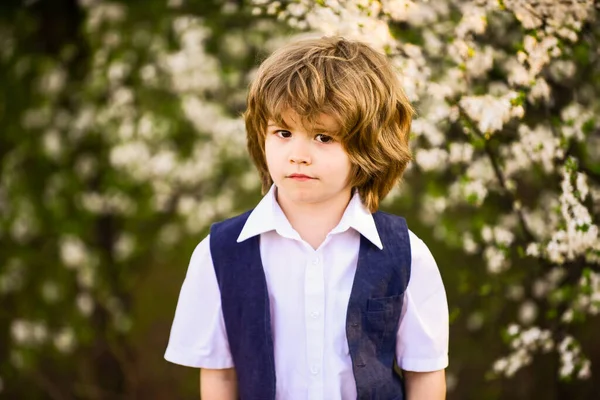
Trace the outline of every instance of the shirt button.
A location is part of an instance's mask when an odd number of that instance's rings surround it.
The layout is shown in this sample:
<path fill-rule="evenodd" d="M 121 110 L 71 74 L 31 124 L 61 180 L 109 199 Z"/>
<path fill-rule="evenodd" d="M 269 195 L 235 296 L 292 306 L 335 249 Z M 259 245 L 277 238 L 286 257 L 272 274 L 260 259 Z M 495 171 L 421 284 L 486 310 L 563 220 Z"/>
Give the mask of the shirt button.
<path fill-rule="evenodd" d="M 319 263 L 319 259 L 318 258 L 314 258 L 316 259 L 313 259 L 312 263 L 314 264 L 312 265 L 317 265 Z"/>
<path fill-rule="evenodd" d="M 314 365 L 310 368 L 311 373 L 315 375 L 319 373 L 319 369 L 318 366 Z"/>
<path fill-rule="evenodd" d="M 315 319 L 321 314 L 318 311 L 314 311 L 311 313 L 311 317 Z"/>

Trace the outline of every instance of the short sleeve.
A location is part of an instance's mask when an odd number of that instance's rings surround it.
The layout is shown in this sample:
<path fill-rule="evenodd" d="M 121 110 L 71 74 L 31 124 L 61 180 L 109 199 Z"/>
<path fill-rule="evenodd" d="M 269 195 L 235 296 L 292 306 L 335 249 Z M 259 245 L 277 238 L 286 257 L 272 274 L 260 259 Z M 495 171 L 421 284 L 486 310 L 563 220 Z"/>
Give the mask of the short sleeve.
<path fill-rule="evenodd" d="M 426 244 L 413 233 L 409 232 L 412 256 L 411 275 L 405 294 L 404 303 L 397 335 L 396 355 L 398 366 L 404 370 L 419 372 L 427 372 L 440 370 L 448 367 L 449 314 L 446 293 L 438 267 Z"/>
<path fill-rule="evenodd" d="M 211 257 L 209 235 L 194 249 L 184 282 L 181 289 L 170 334 L 168 345 L 164 357 L 168 361 L 179 364 L 192 367 L 216 369 L 230 368 L 234 366 L 230 352 L 222 311 L 220 293 Z"/>

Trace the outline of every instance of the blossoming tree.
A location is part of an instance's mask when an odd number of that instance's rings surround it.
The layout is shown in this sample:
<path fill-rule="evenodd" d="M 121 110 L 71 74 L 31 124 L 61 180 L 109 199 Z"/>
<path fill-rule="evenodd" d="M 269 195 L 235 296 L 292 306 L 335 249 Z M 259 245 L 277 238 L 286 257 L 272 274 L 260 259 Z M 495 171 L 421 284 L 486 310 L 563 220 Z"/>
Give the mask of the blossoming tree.
<path fill-rule="evenodd" d="M 56 398 L 133 396 L 145 377 L 138 375 L 133 338 L 136 290 L 151 266 L 185 266 L 193 249 L 212 222 L 244 207 L 259 195 L 259 182 L 245 154 L 244 127 L 238 115 L 244 104 L 248 70 L 253 69 L 255 48 L 265 48 L 266 38 L 282 29 L 271 20 L 247 18 L 250 14 L 232 2 L 203 2 L 183 8 L 182 2 L 151 1 L 140 3 L 86 0 L 1 5 L 0 14 L 0 127 L 0 305 L 0 397 L 35 398 L 41 393 Z M 237 29 L 222 29 L 233 20 Z"/>
<path fill-rule="evenodd" d="M 146 380 L 135 372 L 143 366 L 136 358 L 134 308 L 156 306 L 137 303 L 136 291 L 151 266 L 186 265 L 191 250 L 213 221 L 251 206 L 258 197 L 258 180 L 244 152 L 244 128 L 238 113 L 244 109 L 245 89 L 256 65 L 256 53 L 264 54 L 297 35 L 337 34 L 366 40 L 389 56 L 418 112 L 413 125 L 414 163 L 407 174 L 411 184 L 396 190 L 383 206 L 393 208 L 409 199 L 420 214 L 413 223 L 429 225 L 437 238 L 466 254 L 467 264 L 449 267 L 439 260 L 443 273 L 467 277 L 464 292 L 448 289 L 466 299 L 475 286 L 481 305 L 470 305 L 464 322 L 472 328 L 481 327 L 483 318 L 502 316 L 504 333 L 493 332 L 492 340 L 506 339 L 505 356 L 489 362 L 489 373 L 511 377 L 541 352 L 555 355 L 558 376 L 567 379 L 588 379 L 592 367 L 578 340 L 577 327 L 592 323 L 600 308 L 600 140 L 599 121 L 600 67 L 598 10 L 592 0 L 495 0 L 392 0 L 300 1 L 150 0 L 143 2 L 88 0 L 60 0 L 51 7 L 44 2 L 0 6 L 0 188 L 0 396 L 48 395 L 52 398 L 134 396 Z M 486 279 L 473 284 L 482 260 L 487 270 Z"/>
<path fill-rule="evenodd" d="M 504 288 L 521 305 L 507 329 L 508 354 L 494 362 L 492 372 L 510 377 L 533 360 L 534 353 L 556 351 L 560 360 L 558 375 L 564 379 L 590 377 L 590 365 L 570 327 L 600 313 L 600 240 L 598 226 L 600 211 L 600 123 L 599 118 L 600 70 L 598 6 L 591 0 L 572 1 L 476 0 L 413 1 L 409 0 L 294 1 L 286 2 L 254 0 L 255 13 L 275 15 L 300 30 L 354 37 L 368 42 L 385 52 L 396 66 L 409 96 L 417 105 L 417 117 L 413 125 L 416 164 L 412 172 L 429 182 L 423 195 L 421 219 L 434 228 L 438 238 L 484 258 L 491 280 L 502 274 L 512 277 L 507 287 L 495 286 L 496 294 Z"/>

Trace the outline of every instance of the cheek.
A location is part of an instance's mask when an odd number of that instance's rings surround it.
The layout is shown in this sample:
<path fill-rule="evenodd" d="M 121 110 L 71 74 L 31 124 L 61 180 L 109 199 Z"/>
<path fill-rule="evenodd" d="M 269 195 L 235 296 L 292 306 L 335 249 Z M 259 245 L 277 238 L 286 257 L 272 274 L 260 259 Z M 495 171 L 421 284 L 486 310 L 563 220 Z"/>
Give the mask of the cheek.
<path fill-rule="evenodd" d="M 270 171 L 272 167 L 272 166 L 276 164 L 276 153 L 277 155 L 276 145 L 275 141 L 271 140 L 270 140 L 268 136 L 265 141 L 265 159 L 268 167 Z"/>
<path fill-rule="evenodd" d="M 341 147 L 338 149 L 336 149 L 335 153 L 329 156 L 330 164 L 330 168 L 334 169 L 340 173 L 344 173 L 348 174 L 350 172 L 352 165 L 349 157 L 345 151 Z"/>

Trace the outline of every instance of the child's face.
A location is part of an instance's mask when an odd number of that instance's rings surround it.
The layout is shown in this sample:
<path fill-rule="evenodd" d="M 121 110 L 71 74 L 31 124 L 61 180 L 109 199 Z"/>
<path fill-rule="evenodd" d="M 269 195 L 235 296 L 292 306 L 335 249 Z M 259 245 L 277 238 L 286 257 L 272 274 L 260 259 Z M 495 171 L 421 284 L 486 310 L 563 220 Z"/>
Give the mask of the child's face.
<path fill-rule="evenodd" d="M 313 130 L 302 125 L 300 117 L 294 111 L 288 111 L 281 114 L 286 126 L 281 126 L 269 119 L 266 136 L 265 143 L 266 160 L 270 175 L 278 189 L 278 194 L 295 203 L 322 203 L 342 197 L 349 197 L 351 190 L 349 183 L 349 176 L 351 169 L 350 160 L 342 144 L 333 138 L 340 129 L 339 125 L 334 118 L 325 114 L 321 114 L 316 122 Z"/>

